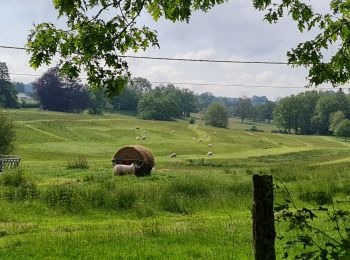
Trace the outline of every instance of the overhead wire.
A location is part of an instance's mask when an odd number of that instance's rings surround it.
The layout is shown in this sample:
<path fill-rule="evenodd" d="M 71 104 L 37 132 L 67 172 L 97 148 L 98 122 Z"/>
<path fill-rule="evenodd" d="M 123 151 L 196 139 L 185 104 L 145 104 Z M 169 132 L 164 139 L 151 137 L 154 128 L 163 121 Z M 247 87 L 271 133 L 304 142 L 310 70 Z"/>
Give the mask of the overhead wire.
<path fill-rule="evenodd" d="M 256 64 L 275 65 L 291 65 L 287 62 L 275 61 L 257 61 L 235 60 L 230 60 L 208 59 L 203 59 L 181 58 L 161 57 L 147 56 L 125 55 L 119 55 L 119 57 L 124 58 L 136 59 L 157 60 L 175 61 L 188 62 L 195 62 L 216 63 L 223 63 L 244 64 Z M 0 45 L 0 48 L 7 49 L 23 50 L 27 50 L 28 49 L 24 47 L 10 46 Z"/>

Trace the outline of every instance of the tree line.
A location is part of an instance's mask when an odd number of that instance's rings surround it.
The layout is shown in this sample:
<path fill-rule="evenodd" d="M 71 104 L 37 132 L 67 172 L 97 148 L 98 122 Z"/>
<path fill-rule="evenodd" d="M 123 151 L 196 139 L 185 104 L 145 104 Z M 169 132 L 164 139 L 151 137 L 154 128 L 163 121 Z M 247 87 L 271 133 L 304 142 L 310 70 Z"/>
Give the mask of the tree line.
<path fill-rule="evenodd" d="M 345 94 L 341 89 L 337 92 L 331 91 L 324 92 L 316 91 L 308 91 L 280 99 L 276 106 L 273 114 L 275 125 L 289 133 L 302 134 L 318 134 L 327 135 L 336 133 L 337 128 L 342 121 L 350 118 L 350 95 Z"/>

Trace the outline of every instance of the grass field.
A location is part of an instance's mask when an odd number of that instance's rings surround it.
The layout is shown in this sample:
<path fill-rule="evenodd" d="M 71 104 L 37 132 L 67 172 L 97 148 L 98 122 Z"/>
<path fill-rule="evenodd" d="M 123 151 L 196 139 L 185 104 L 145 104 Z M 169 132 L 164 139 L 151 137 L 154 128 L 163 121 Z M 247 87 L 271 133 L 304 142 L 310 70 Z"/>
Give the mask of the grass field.
<path fill-rule="evenodd" d="M 15 119 L 17 132 L 16 154 L 22 156 L 22 166 L 20 170 L 3 174 L 0 178 L 0 259 L 72 259 L 117 259 L 252 259 L 251 208 L 251 176 L 256 173 L 268 173 L 283 181 L 299 206 L 314 206 L 321 199 L 318 195 L 335 200 L 347 200 L 350 193 L 350 144 L 332 137 L 288 135 L 269 133 L 275 126 L 261 123 L 255 125 L 266 132 L 245 131 L 252 126 L 252 122 L 241 124 L 238 119 L 230 120 L 230 129 L 219 129 L 196 124 L 191 126 L 185 121 L 167 122 L 143 121 L 129 115 L 111 114 L 96 116 L 46 112 L 31 110 L 14 110 L 10 112 Z M 111 157 L 121 146 L 138 143 L 149 148 L 155 156 L 156 166 L 150 177 L 141 178 L 132 176 L 116 177 L 112 175 Z M 88 169 L 70 169 L 66 164 L 80 156 L 86 157 Z M 279 260 L 283 253 L 283 242 L 277 240 L 277 251 Z M 276 226 L 278 235 L 286 235 L 284 226 L 280 224 Z M 318 224 L 333 234 L 331 227 L 323 224 L 322 216 Z M 136 136 L 147 135 L 147 140 L 137 141 Z M 276 192 L 276 200 L 281 200 L 283 193 Z M 168 157 L 173 152 L 177 153 L 177 158 Z M 207 152 L 212 151 L 214 155 L 208 159 Z M 339 206 L 348 208 L 348 204 L 344 203 Z M 140 130 L 131 130 L 137 126 Z M 214 147 L 208 148 L 210 142 Z"/>

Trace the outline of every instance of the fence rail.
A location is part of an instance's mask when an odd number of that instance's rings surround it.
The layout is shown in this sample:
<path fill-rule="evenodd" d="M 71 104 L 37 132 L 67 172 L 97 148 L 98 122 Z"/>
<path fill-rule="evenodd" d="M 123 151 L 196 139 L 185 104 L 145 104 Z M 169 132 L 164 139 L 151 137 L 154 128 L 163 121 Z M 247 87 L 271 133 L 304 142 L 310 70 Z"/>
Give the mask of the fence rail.
<path fill-rule="evenodd" d="M 6 169 L 17 167 L 19 166 L 21 159 L 20 157 L 16 156 L 0 156 L 0 172 L 2 172 Z"/>

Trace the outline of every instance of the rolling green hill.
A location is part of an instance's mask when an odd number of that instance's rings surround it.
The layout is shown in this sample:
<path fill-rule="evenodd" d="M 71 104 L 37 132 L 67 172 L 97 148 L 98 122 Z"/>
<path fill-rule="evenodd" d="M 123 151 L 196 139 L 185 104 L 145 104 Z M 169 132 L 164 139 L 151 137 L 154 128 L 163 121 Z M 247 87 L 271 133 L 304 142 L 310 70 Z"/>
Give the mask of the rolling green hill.
<path fill-rule="evenodd" d="M 318 199 L 317 195 L 321 190 L 327 198 L 341 200 L 350 195 L 350 153 L 349 144 L 333 137 L 319 136 L 301 136 L 270 133 L 274 126 L 266 124 L 249 122 L 242 124 L 237 120 L 231 119 L 229 129 L 212 128 L 199 124 L 191 125 L 184 121 L 165 122 L 153 121 L 143 121 L 131 116 L 118 114 L 109 114 L 98 116 L 46 112 L 31 110 L 12 110 L 17 132 L 16 154 L 22 156 L 22 168 L 18 171 L 6 173 L 0 176 L 0 258 L 16 259 L 21 258 L 51 258 L 55 259 L 76 258 L 93 259 L 97 258 L 160 259 L 198 258 L 209 259 L 251 259 L 251 176 L 255 173 L 268 173 L 283 181 L 291 192 L 298 205 L 314 205 Z M 130 144 L 140 144 L 149 148 L 155 156 L 156 164 L 151 176 L 142 178 L 132 176 L 116 177 L 112 175 L 111 158 L 117 149 Z M 67 162 L 80 156 L 86 158 L 89 169 L 67 169 Z M 283 255 L 283 242 L 277 241 L 278 259 Z M 254 124 L 265 133 L 246 131 Z M 282 224 L 276 227 L 280 235 L 286 233 Z M 277 192 L 276 202 L 284 196 Z M 145 136 L 146 140 L 137 140 L 136 136 Z M 177 154 L 176 158 L 168 157 L 173 151 Z M 206 156 L 209 151 L 214 152 L 212 157 Z"/>

